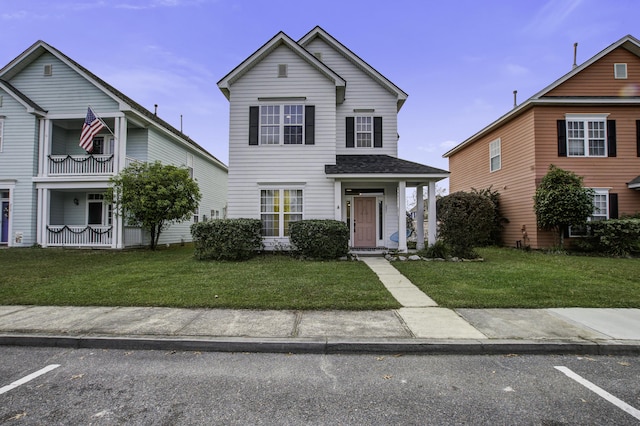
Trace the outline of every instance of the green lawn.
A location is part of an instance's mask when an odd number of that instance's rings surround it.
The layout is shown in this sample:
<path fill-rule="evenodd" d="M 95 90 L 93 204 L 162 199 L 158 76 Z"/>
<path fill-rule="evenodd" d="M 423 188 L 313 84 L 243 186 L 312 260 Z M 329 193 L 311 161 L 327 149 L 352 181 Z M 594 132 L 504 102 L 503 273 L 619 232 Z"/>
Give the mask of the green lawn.
<path fill-rule="evenodd" d="M 300 261 L 281 255 L 265 255 L 246 262 L 218 262 L 198 261 L 193 258 L 193 248 L 187 245 L 152 252 L 147 250 L 121 251 L 42 249 L 0 249 L 0 304 L 99 306 L 149 306 L 257 309 L 301 309 L 375 310 L 396 308 L 400 306 L 384 287 L 375 274 L 364 263 L 343 261 L 325 262 Z"/>
<path fill-rule="evenodd" d="M 395 267 L 441 306 L 453 308 L 527 308 L 582 307 L 640 308 L 640 259 L 617 259 L 597 257 L 546 254 L 539 252 L 528 252 L 512 249 L 485 248 L 479 251 L 486 262 L 393 262 Z"/>

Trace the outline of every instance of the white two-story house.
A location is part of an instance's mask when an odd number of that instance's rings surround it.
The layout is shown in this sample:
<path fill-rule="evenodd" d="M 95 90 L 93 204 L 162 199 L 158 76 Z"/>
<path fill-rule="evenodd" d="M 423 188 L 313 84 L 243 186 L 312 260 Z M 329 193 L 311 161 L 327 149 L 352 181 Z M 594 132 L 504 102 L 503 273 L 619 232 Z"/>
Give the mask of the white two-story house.
<path fill-rule="evenodd" d="M 226 207 L 227 167 L 195 142 L 55 48 L 42 41 L 38 41 L 0 70 L 0 201 L 2 208 L 0 244 L 10 246 L 28 246 L 39 244 L 44 247 L 60 246 L 73 247 L 120 248 L 147 244 L 149 237 L 140 229 L 123 222 L 102 199 L 111 178 L 133 161 L 160 161 L 165 164 L 188 167 L 199 184 L 202 200 L 193 220 L 223 216 Z M 89 105 L 107 126 L 93 138 L 93 151 L 89 153 L 79 146 L 81 131 Z M 191 241 L 190 222 L 171 225 L 161 236 L 160 244 Z"/>
<path fill-rule="evenodd" d="M 334 219 L 346 222 L 350 229 L 350 246 L 355 249 L 396 248 L 402 251 L 407 250 L 405 188 L 416 187 L 421 200 L 424 185 L 429 188 L 429 208 L 435 211 L 435 182 L 448 177 L 447 171 L 404 160 L 398 158 L 398 137 L 397 115 L 408 95 L 321 28 L 316 27 L 296 42 L 281 31 L 218 82 L 218 86 L 230 103 L 228 215 L 232 217 L 261 218 L 265 247 L 288 245 L 288 223 L 304 219 Z M 429 223 L 429 243 L 435 242 L 435 220 Z M 418 244 L 424 241 L 424 228 L 418 228 Z"/>

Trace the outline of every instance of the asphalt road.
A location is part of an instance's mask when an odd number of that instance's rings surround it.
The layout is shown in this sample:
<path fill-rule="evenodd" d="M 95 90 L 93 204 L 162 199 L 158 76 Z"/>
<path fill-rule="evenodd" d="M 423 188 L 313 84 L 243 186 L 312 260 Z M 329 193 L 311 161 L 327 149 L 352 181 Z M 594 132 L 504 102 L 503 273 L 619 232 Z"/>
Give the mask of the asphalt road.
<path fill-rule="evenodd" d="M 568 356 L 423 356 L 315 355 L 96 350 L 76 350 L 45 348 L 0 347 L 0 424 L 18 425 L 67 424 L 99 425 L 254 424 L 418 425 L 428 424 L 635 425 L 640 423 L 640 391 L 640 357 Z M 15 382 L 48 366 L 49 370 L 23 384 Z M 585 379 L 599 388 L 590 389 L 579 378 Z M 580 378 L 567 376 L 572 372 Z"/>

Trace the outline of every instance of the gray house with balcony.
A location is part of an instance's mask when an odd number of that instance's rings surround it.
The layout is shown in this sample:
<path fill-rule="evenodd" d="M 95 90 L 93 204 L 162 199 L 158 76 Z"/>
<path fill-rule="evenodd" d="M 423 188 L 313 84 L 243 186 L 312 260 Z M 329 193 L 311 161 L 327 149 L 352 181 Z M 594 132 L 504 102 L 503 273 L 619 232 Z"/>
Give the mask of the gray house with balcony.
<path fill-rule="evenodd" d="M 192 221 L 172 225 L 161 236 L 160 245 L 191 240 L 189 228 L 194 221 L 225 216 L 228 167 L 190 138 L 104 81 L 58 50 L 42 41 L 38 41 L 0 70 L 0 198 L 2 217 L 0 232 L 0 245 L 15 247 L 31 245 L 106 248 L 116 249 L 147 244 L 148 236 L 138 227 L 125 223 L 102 198 L 111 178 L 133 161 L 155 162 L 187 167 L 199 185 L 203 197 Z M 88 105 L 108 126 L 93 138 L 93 150 L 90 154 L 78 145 Z"/>

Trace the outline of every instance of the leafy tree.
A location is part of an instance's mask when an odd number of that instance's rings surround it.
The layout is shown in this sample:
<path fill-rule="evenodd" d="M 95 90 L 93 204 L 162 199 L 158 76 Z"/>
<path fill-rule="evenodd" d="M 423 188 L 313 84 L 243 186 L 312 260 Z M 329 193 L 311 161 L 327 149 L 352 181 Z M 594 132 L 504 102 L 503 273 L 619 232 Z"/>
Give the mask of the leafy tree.
<path fill-rule="evenodd" d="M 583 188 L 583 178 L 570 171 L 563 170 L 552 164 L 536 190 L 534 197 L 534 208 L 537 218 L 538 226 L 543 229 L 553 231 L 559 248 L 564 248 L 564 233 L 573 225 L 577 226 L 584 225 L 593 212 L 593 202 L 594 192 L 591 188 Z"/>
<path fill-rule="evenodd" d="M 437 201 L 437 217 L 440 222 L 439 235 L 451 249 L 451 254 L 458 257 L 471 258 L 478 257 L 473 248 L 486 242 L 494 226 L 494 205 L 487 196 L 475 193 L 460 192 L 447 195 Z"/>
<path fill-rule="evenodd" d="M 153 163 L 134 163 L 124 169 L 117 175 L 110 179 L 111 186 L 107 191 L 105 197 L 108 202 L 114 203 L 115 213 L 121 216 L 130 224 L 138 225 L 149 232 L 151 237 L 150 249 L 155 250 L 160 235 L 171 223 L 182 222 L 189 219 L 198 206 L 201 196 L 197 183 L 190 177 L 187 169 L 169 165 L 164 165 L 157 161 Z"/>

